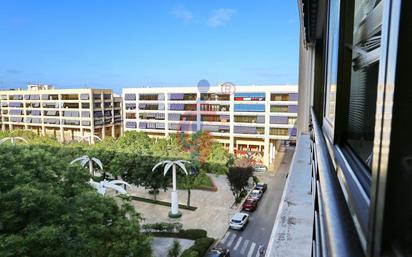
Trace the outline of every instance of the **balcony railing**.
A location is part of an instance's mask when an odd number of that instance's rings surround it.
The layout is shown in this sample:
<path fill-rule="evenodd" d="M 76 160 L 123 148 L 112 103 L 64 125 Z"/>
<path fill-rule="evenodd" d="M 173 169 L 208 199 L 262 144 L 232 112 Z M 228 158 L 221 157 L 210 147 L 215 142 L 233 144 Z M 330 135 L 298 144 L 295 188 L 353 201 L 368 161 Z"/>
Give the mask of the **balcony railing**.
<path fill-rule="evenodd" d="M 312 165 L 313 177 L 312 192 L 314 195 L 315 203 L 313 245 L 313 256 L 363 256 L 363 252 L 344 195 L 340 186 L 336 172 L 329 154 L 325 139 L 315 115 L 312 109 L 311 115 L 313 128 L 312 133 Z"/>
<path fill-rule="evenodd" d="M 312 120 L 312 130 L 310 136 L 302 133 L 299 137 L 297 145 L 282 198 L 268 247 L 268 251 L 266 255 L 271 257 L 284 256 L 320 257 L 333 256 L 343 257 L 364 256 L 360 241 L 336 171 L 329 151 L 334 151 L 327 144 L 323 133 L 312 110 L 311 116 Z"/>

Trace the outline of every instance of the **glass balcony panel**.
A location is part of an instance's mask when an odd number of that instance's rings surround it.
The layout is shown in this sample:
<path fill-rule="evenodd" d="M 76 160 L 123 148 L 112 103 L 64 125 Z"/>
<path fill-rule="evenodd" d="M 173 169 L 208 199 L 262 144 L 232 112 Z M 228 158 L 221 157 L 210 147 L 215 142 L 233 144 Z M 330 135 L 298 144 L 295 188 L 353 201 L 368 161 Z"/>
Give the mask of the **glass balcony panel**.
<path fill-rule="evenodd" d="M 128 101 L 135 101 L 136 99 L 136 94 L 132 94 L 128 93 L 129 94 L 125 94 L 125 100 Z"/>
<path fill-rule="evenodd" d="M 235 104 L 234 107 L 234 111 L 237 112 L 265 112 L 265 105 L 261 104 Z"/>

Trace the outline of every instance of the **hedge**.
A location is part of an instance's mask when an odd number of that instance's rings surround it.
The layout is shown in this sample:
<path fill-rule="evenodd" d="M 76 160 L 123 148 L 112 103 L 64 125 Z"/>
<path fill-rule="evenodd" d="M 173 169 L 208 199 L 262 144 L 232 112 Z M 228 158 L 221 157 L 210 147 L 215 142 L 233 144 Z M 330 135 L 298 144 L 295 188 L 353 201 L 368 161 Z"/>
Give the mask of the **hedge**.
<path fill-rule="evenodd" d="M 180 257 L 199 257 L 199 255 L 197 251 L 192 250 L 189 248 L 190 249 L 186 249 L 185 252 L 184 250 Z"/>
<path fill-rule="evenodd" d="M 135 196 L 130 196 L 131 199 L 138 201 L 149 203 L 156 204 L 164 206 L 166 206 L 170 207 L 171 205 L 171 203 L 170 202 L 166 202 L 157 200 L 151 199 Z M 184 205 L 182 204 L 178 204 L 179 208 L 187 210 L 194 211 L 198 208 L 197 207 Z"/>
<path fill-rule="evenodd" d="M 203 257 L 206 253 L 215 240 L 212 238 L 205 237 L 195 240 L 195 241 L 194 245 L 187 249 L 182 253 L 182 257 L 186 257 L 193 256 L 193 251 L 197 253 L 197 255 L 194 255 L 195 256 Z"/>
<path fill-rule="evenodd" d="M 197 251 L 192 250 L 189 248 L 190 249 L 186 249 L 185 252 L 184 250 L 180 257 L 199 257 L 199 255 Z"/>
<path fill-rule="evenodd" d="M 181 230 L 178 232 L 159 232 L 161 231 L 156 232 L 152 232 L 153 236 L 162 237 L 172 237 L 185 239 L 196 240 L 201 238 L 205 238 L 207 235 L 207 231 L 206 231 L 202 229 L 189 229 L 185 230 Z"/>
<path fill-rule="evenodd" d="M 176 232 L 176 233 L 182 230 L 182 224 L 178 222 L 174 223 L 170 223 L 162 222 L 161 223 L 147 224 L 143 224 L 142 227 L 145 231 L 150 232 Z"/>

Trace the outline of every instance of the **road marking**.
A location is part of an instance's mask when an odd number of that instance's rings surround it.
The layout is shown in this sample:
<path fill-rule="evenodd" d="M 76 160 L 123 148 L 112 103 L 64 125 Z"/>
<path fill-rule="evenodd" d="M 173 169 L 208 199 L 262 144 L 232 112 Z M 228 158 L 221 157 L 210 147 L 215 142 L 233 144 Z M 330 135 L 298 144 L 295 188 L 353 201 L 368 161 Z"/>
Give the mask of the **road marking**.
<path fill-rule="evenodd" d="M 224 244 L 227 239 L 231 233 L 231 232 L 228 231 L 228 233 L 227 231 L 224 237 L 221 241 L 222 244 Z"/>
<path fill-rule="evenodd" d="M 261 244 L 258 248 L 258 250 L 256 254 L 256 257 L 260 257 L 260 251 L 263 246 Z"/>
<path fill-rule="evenodd" d="M 251 257 L 253 253 L 254 249 L 256 245 L 257 244 L 253 242 L 248 253 L 247 257 Z"/>
<path fill-rule="evenodd" d="M 227 245 L 229 249 L 233 243 L 235 238 L 236 238 L 237 235 L 235 234 L 233 234 Z"/>
<path fill-rule="evenodd" d="M 240 236 L 234 248 L 232 249 L 237 250 L 240 245 L 241 242 L 243 238 Z"/>
<path fill-rule="evenodd" d="M 243 254 L 244 254 L 249 243 L 249 240 L 246 240 L 245 243 L 242 248 L 240 253 Z"/>

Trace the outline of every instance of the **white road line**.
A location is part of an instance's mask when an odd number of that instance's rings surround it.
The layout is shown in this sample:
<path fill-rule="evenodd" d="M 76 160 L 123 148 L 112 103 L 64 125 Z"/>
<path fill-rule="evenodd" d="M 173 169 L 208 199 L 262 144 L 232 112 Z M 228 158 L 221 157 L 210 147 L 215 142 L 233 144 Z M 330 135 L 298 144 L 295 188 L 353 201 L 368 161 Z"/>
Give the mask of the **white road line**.
<path fill-rule="evenodd" d="M 240 236 L 239 239 L 238 239 L 236 244 L 233 249 L 236 250 L 237 250 L 240 245 L 241 242 L 243 238 Z"/>
<path fill-rule="evenodd" d="M 259 245 L 258 250 L 256 254 L 256 257 L 260 257 L 260 251 L 263 246 L 261 245 Z"/>
<path fill-rule="evenodd" d="M 249 243 L 249 240 L 246 240 L 242 248 L 241 249 L 240 253 L 243 254 L 244 254 Z"/>
<path fill-rule="evenodd" d="M 237 235 L 235 234 L 233 234 L 227 245 L 228 248 L 230 248 L 233 243 L 235 238 L 236 238 Z"/>
<path fill-rule="evenodd" d="M 253 242 L 249 250 L 247 257 L 251 257 L 253 253 L 254 249 L 256 245 L 257 244 Z"/>
<path fill-rule="evenodd" d="M 231 232 L 228 231 L 228 233 L 227 231 L 224 237 L 221 241 L 222 244 L 224 244 L 227 239 L 231 233 Z"/>

